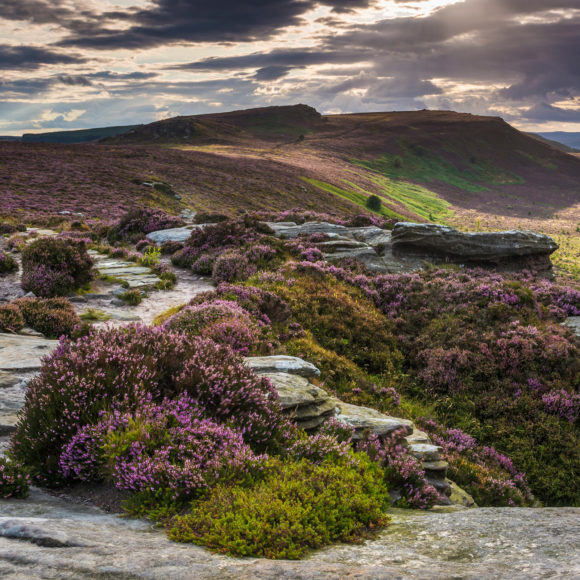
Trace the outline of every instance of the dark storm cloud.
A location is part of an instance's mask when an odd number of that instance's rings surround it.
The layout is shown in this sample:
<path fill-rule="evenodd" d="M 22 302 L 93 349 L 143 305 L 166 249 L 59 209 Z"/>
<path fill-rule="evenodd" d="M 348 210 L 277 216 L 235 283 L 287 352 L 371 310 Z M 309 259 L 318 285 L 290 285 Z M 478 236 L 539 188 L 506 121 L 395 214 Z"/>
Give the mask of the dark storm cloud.
<path fill-rule="evenodd" d="M 286 66 L 268 66 L 260 69 L 255 74 L 254 78 L 259 81 L 269 81 L 276 80 L 285 76 L 287 76 L 292 69 L 292 67 Z"/>
<path fill-rule="evenodd" d="M 0 70 L 10 70 L 37 69 L 44 65 L 84 63 L 87 60 L 77 55 L 65 54 L 48 49 L 29 46 L 20 46 L 0 45 Z"/>
<path fill-rule="evenodd" d="M 336 13 L 344 13 L 373 4 L 374 0 L 257 0 L 242 3 L 238 0 L 215 0 L 211 2 L 204 0 L 155 0 L 153 5 L 141 10 L 109 13 L 102 15 L 108 20 L 123 20 L 129 24 L 129 28 L 121 31 L 105 27 L 90 30 L 78 31 L 59 43 L 63 46 L 78 46 L 97 49 L 145 48 L 167 44 L 185 42 L 239 42 L 271 38 L 279 30 L 288 26 L 299 24 L 302 16 L 313 7 L 321 4 L 331 7 Z"/>

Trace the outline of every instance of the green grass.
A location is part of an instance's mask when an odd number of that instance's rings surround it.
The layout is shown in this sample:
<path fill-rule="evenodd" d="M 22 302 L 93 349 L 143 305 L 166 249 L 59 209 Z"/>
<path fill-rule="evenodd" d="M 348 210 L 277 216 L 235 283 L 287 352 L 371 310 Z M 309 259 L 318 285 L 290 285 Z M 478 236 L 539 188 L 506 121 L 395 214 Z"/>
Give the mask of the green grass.
<path fill-rule="evenodd" d="M 580 280 L 580 236 L 576 235 L 557 235 L 551 234 L 551 237 L 559 244 L 560 248 L 553 254 L 551 258 L 556 268 L 560 270 L 563 275 L 577 281 Z"/>
<path fill-rule="evenodd" d="M 490 186 L 517 184 L 525 183 L 522 178 L 506 170 L 492 166 L 487 163 L 472 156 L 466 160 L 466 169 L 460 169 L 452 163 L 441 156 L 432 153 L 420 146 L 410 147 L 401 146 L 403 153 L 400 155 L 384 154 L 373 161 L 356 159 L 350 161 L 359 166 L 376 171 L 395 180 L 408 180 L 421 183 L 443 182 L 471 193 L 481 193 L 489 191 Z"/>
<path fill-rule="evenodd" d="M 372 211 L 366 207 L 367 196 L 372 194 L 367 192 L 363 193 L 359 192 L 346 190 L 326 182 L 321 181 L 304 177 L 300 178 L 311 185 L 329 193 L 339 196 L 352 202 L 364 208 L 368 211 Z M 384 217 L 389 218 L 402 219 L 401 215 L 383 206 L 378 212 L 372 212 Z"/>
<path fill-rule="evenodd" d="M 451 205 L 445 200 L 441 198 L 434 192 L 422 186 L 404 181 L 398 181 L 390 179 L 380 175 L 375 175 L 368 178 L 380 188 L 380 195 L 385 198 L 397 201 L 404 205 L 408 210 L 425 219 L 436 222 L 441 223 L 452 217 L 454 212 L 450 209 Z"/>

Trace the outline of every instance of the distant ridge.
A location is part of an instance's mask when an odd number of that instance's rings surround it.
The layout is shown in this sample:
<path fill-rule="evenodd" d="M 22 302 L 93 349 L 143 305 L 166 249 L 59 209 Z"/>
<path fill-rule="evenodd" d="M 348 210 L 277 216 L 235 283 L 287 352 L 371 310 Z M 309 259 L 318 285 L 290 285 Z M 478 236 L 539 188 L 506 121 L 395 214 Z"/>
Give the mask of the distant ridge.
<path fill-rule="evenodd" d="M 573 149 L 577 152 L 580 152 L 580 132 L 543 132 L 537 134 L 544 138 L 555 141 Z"/>
<path fill-rule="evenodd" d="M 20 140 L 24 142 L 37 143 L 54 143 L 71 144 L 98 141 L 105 138 L 114 137 L 120 135 L 137 127 L 139 125 L 132 125 L 128 126 L 119 126 L 68 131 L 59 131 L 33 134 L 29 133 L 24 134 Z"/>

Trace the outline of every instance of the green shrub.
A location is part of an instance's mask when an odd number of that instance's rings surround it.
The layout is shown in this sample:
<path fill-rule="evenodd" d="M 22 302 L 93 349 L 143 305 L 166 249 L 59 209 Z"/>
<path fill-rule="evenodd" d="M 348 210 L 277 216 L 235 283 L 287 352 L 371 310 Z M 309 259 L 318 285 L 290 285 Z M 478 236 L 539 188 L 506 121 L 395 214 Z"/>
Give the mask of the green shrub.
<path fill-rule="evenodd" d="M 25 322 L 21 312 L 17 305 L 11 304 L 4 305 L 0 305 L 0 332 L 8 332 L 17 333 L 25 326 Z"/>
<path fill-rule="evenodd" d="M 264 479 L 249 487 L 219 485 L 211 490 L 207 499 L 193 503 L 191 513 L 176 517 L 168 534 L 171 540 L 201 544 L 220 552 L 238 556 L 266 557 L 276 559 L 299 559 L 310 549 L 322 547 L 336 541 L 357 542 L 371 530 L 385 526 L 388 520 L 383 511 L 388 505 L 389 498 L 381 469 L 362 455 L 357 455 L 358 465 L 327 461 L 317 466 L 305 460 L 284 463 L 277 459 L 270 460 Z"/>
<path fill-rule="evenodd" d="M 93 276 L 92 268 L 93 261 L 87 252 L 84 242 L 75 240 L 52 238 L 48 237 L 36 240 L 22 250 L 22 286 L 26 291 L 30 291 L 39 296 L 44 297 L 63 296 L 89 282 Z"/>
<path fill-rule="evenodd" d="M 138 305 L 142 302 L 143 298 L 143 292 L 137 289 L 130 289 L 119 295 L 119 298 L 128 304 L 134 306 Z"/>
<path fill-rule="evenodd" d="M 28 472 L 21 464 L 9 460 L 4 457 L 0 457 L 0 499 L 17 498 L 23 498 L 27 497 L 29 493 L 30 479 Z"/>
<path fill-rule="evenodd" d="M 18 265 L 15 259 L 10 255 L 0 251 L 0 275 L 17 271 L 18 269 Z"/>
<path fill-rule="evenodd" d="M 147 247 L 143 256 L 140 260 L 140 263 L 144 266 L 149 267 L 153 267 L 157 265 L 159 261 L 161 255 L 161 251 L 159 248 L 152 246 Z"/>
<path fill-rule="evenodd" d="M 12 302 L 21 312 L 26 325 L 43 334 L 49 338 L 58 338 L 63 335 L 70 337 L 81 324 L 81 320 L 76 313 L 70 301 L 64 298 L 50 298 L 46 299 L 28 298 L 22 298 Z"/>
<path fill-rule="evenodd" d="M 382 202 L 380 198 L 376 195 L 370 195 L 367 199 L 365 204 L 367 208 L 375 212 L 379 212 L 380 211 L 382 206 Z"/>

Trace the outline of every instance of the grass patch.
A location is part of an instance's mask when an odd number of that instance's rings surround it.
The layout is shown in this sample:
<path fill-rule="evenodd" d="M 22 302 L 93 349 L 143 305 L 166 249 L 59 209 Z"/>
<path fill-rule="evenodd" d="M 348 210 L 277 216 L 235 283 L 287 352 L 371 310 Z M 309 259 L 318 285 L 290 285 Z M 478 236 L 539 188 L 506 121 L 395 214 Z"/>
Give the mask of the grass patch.
<path fill-rule="evenodd" d="M 402 155 L 385 154 L 371 161 L 352 158 L 351 162 L 362 167 L 373 170 L 397 180 L 409 180 L 422 183 L 443 182 L 471 193 L 481 193 L 489 191 L 489 186 L 516 184 L 525 183 L 524 179 L 506 170 L 492 166 L 485 162 L 472 157 L 466 161 L 466 168 L 460 169 L 443 157 L 432 153 L 420 146 L 408 147 L 402 147 Z"/>
<path fill-rule="evenodd" d="M 321 181 L 304 177 L 300 178 L 311 185 L 329 193 L 339 196 L 358 205 L 368 211 L 373 211 L 366 207 L 367 197 L 372 194 L 368 192 L 363 193 L 346 190 L 326 182 Z M 401 219 L 401 215 L 385 207 L 381 207 L 380 211 L 372 213 L 388 218 Z"/>
<path fill-rule="evenodd" d="M 108 314 L 100 310 L 92 308 L 90 308 L 79 316 L 80 319 L 86 321 L 98 321 L 103 322 L 111 319 L 111 315 Z"/>

